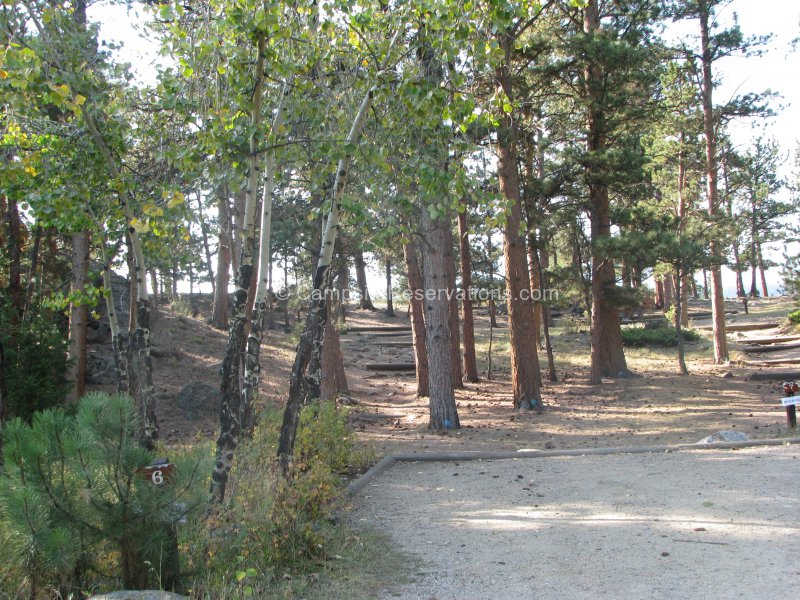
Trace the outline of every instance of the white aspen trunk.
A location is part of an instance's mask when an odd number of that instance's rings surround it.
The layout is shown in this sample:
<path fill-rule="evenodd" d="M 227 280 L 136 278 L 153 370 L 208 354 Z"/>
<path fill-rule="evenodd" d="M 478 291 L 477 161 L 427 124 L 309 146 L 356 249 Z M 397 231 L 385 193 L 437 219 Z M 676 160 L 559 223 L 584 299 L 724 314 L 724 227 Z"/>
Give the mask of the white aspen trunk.
<path fill-rule="evenodd" d="M 265 50 L 266 42 L 264 32 L 259 32 L 256 42 L 257 52 L 251 121 L 251 129 L 245 201 L 242 229 L 242 246 L 235 283 L 234 304 L 225 356 L 223 360 L 221 380 L 222 404 L 220 412 L 220 434 L 217 440 L 215 461 L 210 489 L 210 503 L 221 503 L 224 498 L 226 485 L 241 431 L 240 409 L 241 403 L 239 380 L 242 350 L 245 342 L 244 335 L 247 302 L 252 275 L 255 250 L 255 217 L 259 180 L 259 150 L 257 136 L 261 127 L 262 117 L 261 112 L 264 80 Z"/>
<path fill-rule="evenodd" d="M 103 283 L 105 300 L 111 335 L 112 348 L 117 378 L 117 390 L 121 393 L 129 393 L 130 389 L 128 375 L 129 367 L 127 354 L 123 345 L 116 308 L 115 301 L 113 294 L 111 272 L 111 263 L 106 251 L 105 239 L 101 247 L 101 254 L 103 262 Z"/>
<path fill-rule="evenodd" d="M 257 393 L 260 370 L 259 356 L 266 316 L 269 311 L 268 297 L 270 289 L 270 269 L 272 198 L 274 188 L 275 170 L 275 152 L 273 148 L 267 152 L 265 162 L 265 184 L 263 194 L 260 224 L 258 272 L 250 331 L 248 336 L 244 364 L 244 377 L 240 410 L 241 427 L 249 436 L 254 425 L 254 415 L 253 402 Z M 278 105 L 272 126 L 272 137 L 276 136 L 283 121 L 283 98 Z"/>
<path fill-rule="evenodd" d="M 323 336 L 327 318 L 326 295 L 330 286 L 330 269 L 332 262 L 336 237 L 338 232 L 342 197 L 353 155 L 349 152 L 338 162 L 329 211 L 325 218 L 320 255 L 313 281 L 313 291 L 303 332 L 297 346 L 295 359 L 290 377 L 290 388 L 282 424 L 278 452 L 285 472 L 288 468 L 293 449 L 301 407 L 307 399 L 319 399 L 321 391 Z M 344 143 L 350 148 L 358 140 L 365 124 L 374 94 L 388 64 L 392 50 L 400 34 L 398 29 L 391 41 L 376 77 L 377 81 L 364 96 Z"/>
<path fill-rule="evenodd" d="M 129 362 L 128 382 L 130 391 L 135 400 L 141 423 L 141 430 L 138 434 L 141 445 L 152 450 L 158 437 L 158 424 L 155 411 L 156 405 L 152 380 L 152 364 L 150 354 L 150 302 L 146 281 L 146 266 L 141 241 L 133 224 L 135 219 L 131 205 L 129 192 L 125 184 L 120 168 L 105 139 L 99 130 L 96 121 L 85 105 L 81 105 L 80 111 L 91 136 L 104 157 L 113 180 L 116 185 L 119 202 L 128 225 L 128 234 L 133 252 L 136 287 L 136 328 L 128 342 Z"/>

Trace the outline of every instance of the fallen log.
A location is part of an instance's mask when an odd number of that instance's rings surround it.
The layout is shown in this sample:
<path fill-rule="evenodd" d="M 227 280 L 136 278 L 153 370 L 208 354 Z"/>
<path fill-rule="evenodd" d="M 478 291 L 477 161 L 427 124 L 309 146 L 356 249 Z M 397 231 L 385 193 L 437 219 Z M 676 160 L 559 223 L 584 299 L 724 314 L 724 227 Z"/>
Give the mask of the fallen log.
<path fill-rule="evenodd" d="M 367 363 L 363 366 L 366 370 L 375 371 L 415 371 L 416 367 L 414 362 L 409 363 Z"/>
<path fill-rule="evenodd" d="M 748 353 L 757 353 L 778 352 L 786 350 L 796 349 L 800 348 L 800 343 L 791 343 L 789 344 L 779 344 L 764 346 L 755 346 L 742 348 L 742 351 Z"/>
<path fill-rule="evenodd" d="M 773 366 L 785 365 L 800 364 L 800 358 L 787 358 L 783 359 L 778 359 L 758 361 L 743 361 L 743 365 L 748 367 Z"/>
<path fill-rule="evenodd" d="M 392 332 L 411 332 L 411 326 L 353 326 L 355 327 L 350 327 L 340 333 L 344 335 L 348 333 L 369 333 Z"/>
<path fill-rule="evenodd" d="M 762 345 L 775 344 L 785 342 L 791 342 L 800 340 L 800 336 L 786 336 L 782 337 L 760 338 L 743 339 L 735 340 L 740 343 L 750 345 Z"/>
<path fill-rule="evenodd" d="M 780 326 L 780 324 L 776 322 L 766 322 L 762 323 L 738 323 L 726 324 L 726 332 L 743 331 L 750 331 L 768 329 L 776 328 Z M 711 330 L 713 327 L 706 326 L 697 328 L 704 330 Z"/>
<path fill-rule="evenodd" d="M 749 379 L 757 381 L 778 381 L 795 380 L 800 379 L 800 371 L 775 371 L 771 372 L 764 372 L 754 373 L 750 375 Z"/>

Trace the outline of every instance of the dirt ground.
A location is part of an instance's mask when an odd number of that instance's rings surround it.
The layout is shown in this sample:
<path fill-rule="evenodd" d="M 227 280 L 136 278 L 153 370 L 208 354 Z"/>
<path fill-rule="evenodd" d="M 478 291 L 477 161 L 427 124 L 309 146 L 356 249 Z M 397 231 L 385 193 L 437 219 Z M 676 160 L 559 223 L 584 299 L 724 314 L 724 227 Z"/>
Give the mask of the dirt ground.
<path fill-rule="evenodd" d="M 371 333 L 349 333 L 341 337 L 351 395 L 357 402 L 350 419 L 360 441 L 373 447 L 378 456 L 401 452 L 426 452 L 444 450 L 477 450 L 558 449 L 681 443 L 694 442 L 719 430 L 741 431 L 753 438 L 772 438 L 787 435 L 784 412 L 779 403 L 781 381 L 750 381 L 752 373 L 785 368 L 712 364 L 709 336 L 687 346 L 689 376 L 676 375 L 675 350 L 626 349 L 626 357 L 635 377 L 605 381 L 602 386 L 588 386 L 589 332 L 557 325 L 552 334 L 559 382 L 543 382 L 544 413 L 538 414 L 513 413 L 512 408 L 504 317 L 492 332 L 493 380 L 486 380 L 489 328 L 488 316 L 478 311 L 476 326 L 479 371 L 483 380 L 455 392 L 462 429 L 443 436 L 427 430 L 427 399 L 416 398 L 414 372 L 386 373 L 365 370 L 368 362 L 413 362 L 410 335 L 377 336 Z M 183 444 L 197 437 L 214 438 L 219 420 L 213 415 L 190 419 L 173 398 L 185 384 L 198 380 L 216 388 L 228 333 L 215 329 L 205 322 L 205 313 L 210 311 L 207 300 L 195 300 L 201 311 L 197 317 L 179 316 L 162 304 L 153 316 L 154 378 L 162 440 L 167 446 Z M 261 403 L 283 404 L 295 345 L 288 334 L 277 329 L 266 334 L 262 352 Z M 794 304 L 784 298 L 750 302 L 750 315 L 729 315 L 729 323 L 783 320 Z M 388 319 L 383 311 L 349 310 L 348 327 L 409 325 L 404 313 Z M 777 335 L 779 329 L 730 334 L 734 358 L 800 358 L 800 349 L 772 355 L 745 356 L 736 340 Z M 90 345 L 90 352 L 108 353 L 110 348 Z M 693 322 L 698 327 L 710 325 L 710 318 Z M 739 309 L 738 303 L 728 303 L 730 308 Z"/>
<path fill-rule="evenodd" d="M 411 347 L 393 345 L 410 337 L 383 337 L 367 334 L 341 336 L 353 396 L 360 403 L 353 420 L 360 439 L 376 448 L 379 455 L 448 450 L 515 450 L 527 448 L 548 449 L 691 443 L 720 430 L 740 431 L 752 438 L 772 438 L 787 435 L 785 413 L 779 402 L 781 381 L 751 381 L 753 372 L 784 371 L 781 367 L 744 366 L 742 361 L 723 366 L 714 366 L 707 336 L 687 346 L 690 375 L 677 375 L 675 350 L 626 349 L 627 362 L 636 375 L 623 379 L 609 379 L 601 386 L 588 386 L 589 338 L 587 331 L 571 333 L 558 326 L 552 334 L 558 383 L 543 382 L 544 413 L 540 414 L 513 413 L 508 369 L 507 338 L 502 317 L 493 333 L 494 357 L 494 379 L 466 385 L 455 393 L 462 429 L 442 436 L 427 430 L 427 399 L 416 398 L 414 372 L 402 374 L 369 372 L 362 368 L 366 362 L 413 362 Z M 750 302 L 750 315 L 737 314 L 729 316 L 729 323 L 781 321 L 792 305 L 788 298 Z M 476 322 L 479 370 L 485 376 L 489 317 L 479 316 Z M 778 335 L 781 330 L 771 329 L 731 334 L 733 358 L 745 358 L 740 340 Z M 379 313 L 368 317 L 358 310 L 350 320 L 351 325 L 407 324 L 405 317 L 388 320 Z M 778 354 L 783 358 L 800 357 L 798 349 Z M 711 324 L 708 318 L 691 323 L 699 328 Z"/>
<path fill-rule="evenodd" d="M 381 597 L 427 600 L 478 600 L 504 598 L 564 600 L 709 598 L 796 599 L 800 573 L 796 558 L 800 550 L 798 445 L 738 450 L 714 450 L 437 463 L 400 463 L 373 479 L 355 500 L 354 522 L 389 534 L 410 559 L 397 567 L 410 575 L 406 585 L 385 588 Z"/>

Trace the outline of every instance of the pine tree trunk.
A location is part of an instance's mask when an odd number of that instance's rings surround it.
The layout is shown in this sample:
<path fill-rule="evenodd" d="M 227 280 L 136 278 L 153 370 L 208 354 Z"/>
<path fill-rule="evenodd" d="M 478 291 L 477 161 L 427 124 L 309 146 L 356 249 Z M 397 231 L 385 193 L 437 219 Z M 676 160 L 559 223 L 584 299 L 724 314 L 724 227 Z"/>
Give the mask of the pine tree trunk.
<path fill-rule="evenodd" d="M 759 241 L 757 245 L 757 259 L 760 276 L 761 289 L 763 298 L 768 298 L 769 296 L 765 273 L 764 263 L 761 248 L 761 242 Z"/>
<path fill-rule="evenodd" d="M 530 281 L 526 256 L 525 238 L 522 232 L 522 213 L 517 153 L 514 126 L 512 115 L 504 112 L 501 116 L 497 142 L 499 189 L 509 206 L 504 227 L 504 253 L 512 377 L 513 403 L 515 410 L 533 410 L 540 413 L 543 409 L 540 388 L 540 375 L 537 351 L 532 333 L 534 322 L 533 308 L 530 299 Z M 510 67 L 513 41 L 508 33 L 500 37 L 500 45 L 505 54 L 505 62 L 495 70 L 495 77 L 512 104 L 514 98 Z"/>
<path fill-rule="evenodd" d="M 435 431 L 457 429 L 460 425 L 456 409 L 453 389 L 452 350 L 450 330 L 450 310 L 448 296 L 447 255 L 447 231 L 450 226 L 449 218 L 441 217 L 434 222 L 431 218 L 428 207 L 423 205 L 420 211 L 423 240 L 423 277 L 425 321 L 429 384 L 429 428 Z"/>
<path fill-rule="evenodd" d="M 216 280 L 213 305 L 212 324 L 216 329 L 227 329 L 229 325 L 229 291 L 230 271 L 232 252 L 232 242 L 230 236 L 230 212 L 228 194 L 226 188 L 219 188 L 218 193 L 218 217 L 219 227 Z"/>
<path fill-rule="evenodd" d="M 255 244 L 255 216 L 258 188 L 260 180 L 258 131 L 261 124 L 261 108 L 263 92 L 265 53 L 266 40 L 263 32 L 259 32 L 256 37 L 257 51 L 252 111 L 250 119 L 252 131 L 249 142 L 248 168 L 242 224 L 242 241 L 234 294 L 234 313 L 231 319 L 227 346 L 222 365 L 221 382 L 222 400 L 220 414 L 220 433 L 216 445 L 216 456 L 210 489 L 210 502 L 223 502 L 228 477 L 241 432 L 241 406 L 242 402 L 239 382 L 242 354 L 245 342 L 246 307 L 254 270 Z"/>
<path fill-rule="evenodd" d="M 476 359 L 472 291 L 472 265 L 468 234 L 467 211 L 458 212 L 458 223 L 461 283 L 463 296 L 461 301 L 464 354 L 464 375 L 467 381 L 474 383 L 479 381 Z"/>
<path fill-rule="evenodd" d="M 325 304 L 328 312 L 323 338 L 322 361 L 322 371 L 320 399 L 324 401 L 335 400 L 339 394 L 349 394 L 349 389 L 344 364 L 339 333 L 333 317 L 333 305 L 329 302 Z"/>
<path fill-rule="evenodd" d="M 412 336 L 416 369 L 417 396 L 422 397 L 429 396 L 428 356 L 427 352 L 423 302 L 424 294 L 423 282 L 415 242 L 410 242 L 403 247 L 404 257 L 406 267 L 410 297 L 409 302 L 411 317 Z"/>
<path fill-rule="evenodd" d="M 460 333 L 459 304 L 456 287 L 456 268 L 455 257 L 453 253 L 454 243 L 450 220 L 444 232 L 445 237 L 444 256 L 446 272 L 448 306 L 449 316 L 448 320 L 449 324 L 451 349 L 450 356 L 451 371 L 452 375 L 451 381 L 454 388 L 463 389 L 463 378 Z"/>
<path fill-rule="evenodd" d="M 392 283 L 391 266 L 392 268 L 391 258 L 387 257 L 385 263 L 386 286 L 387 308 L 387 317 L 395 317 L 395 313 L 393 304 Z"/>
<path fill-rule="evenodd" d="M 87 331 L 89 314 L 88 305 L 84 302 L 76 303 L 72 302 L 70 306 L 69 331 L 69 360 L 71 365 L 69 378 L 74 383 L 68 397 L 68 402 L 73 403 L 77 402 L 85 392 Z M 79 293 L 88 283 L 89 241 L 89 235 L 86 231 L 72 234 L 73 266 L 72 289 L 73 293 Z"/>
<path fill-rule="evenodd" d="M 542 297 L 542 319 L 543 331 L 545 339 L 545 346 L 548 363 L 548 378 L 550 382 L 558 382 L 553 352 L 552 343 L 550 335 L 551 318 L 549 305 L 544 303 L 550 299 Z M 547 279 L 542 264 L 545 261 L 540 258 L 540 255 L 547 255 L 544 250 L 534 251 L 535 267 L 539 275 L 539 280 L 541 283 L 541 289 L 547 289 Z"/>
<path fill-rule="evenodd" d="M 367 310 L 375 310 L 375 309 L 370 297 L 367 285 L 366 268 L 366 264 L 362 250 L 358 250 L 354 256 L 354 260 L 356 272 L 356 278 L 360 296 L 359 301 L 359 308 Z"/>
<path fill-rule="evenodd" d="M 712 94 L 713 87 L 712 68 L 713 57 L 709 37 L 709 16 L 710 10 L 707 0 L 698 0 L 698 8 L 700 20 L 703 79 L 702 84 L 702 95 L 704 130 L 706 145 L 706 178 L 709 216 L 713 219 L 717 214 L 719 205 L 717 176 L 716 138 Z M 716 262 L 711 267 L 711 285 L 713 341 L 715 363 L 720 364 L 728 360 L 728 355 L 725 320 L 725 310 L 721 266 L 722 255 L 720 245 L 715 238 L 709 244 L 709 252 L 711 259 Z"/>
<path fill-rule="evenodd" d="M 666 309 L 665 300 L 665 291 L 664 280 L 660 275 L 655 278 L 655 304 L 657 308 L 662 309 Z"/>
<path fill-rule="evenodd" d="M 751 192 L 751 236 L 750 253 L 751 275 L 750 298 L 758 298 L 757 275 L 758 265 L 757 252 L 758 236 L 755 200 L 755 193 Z"/>
<path fill-rule="evenodd" d="M 674 321 L 678 343 L 678 364 L 679 374 L 684 375 L 688 374 L 688 371 L 685 360 L 685 349 L 684 338 L 682 328 L 684 315 L 681 301 L 676 303 L 675 321 Z M 676 296 L 679 298 L 683 297 L 684 291 L 682 285 L 682 278 L 684 278 L 679 267 L 676 279 Z"/>
<path fill-rule="evenodd" d="M 541 348 L 541 337 L 542 309 L 541 302 L 534 299 L 541 298 L 541 284 L 537 267 L 536 250 L 536 242 L 534 233 L 529 232 L 527 236 L 527 252 L 528 268 L 530 280 L 530 295 L 534 312 L 533 331 L 534 342 L 537 348 Z"/>
<path fill-rule="evenodd" d="M 488 260 L 488 265 L 489 269 L 488 274 L 489 295 L 488 310 L 490 321 L 490 329 L 499 327 L 496 317 L 496 310 L 494 280 L 494 263 L 492 259 L 493 246 L 491 239 L 491 231 L 488 231 L 486 238 L 486 249 Z"/>
<path fill-rule="evenodd" d="M 627 375 L 628 371 L 623 348 L 619 311 L 613 300 L 616 283 L 614 261 L 604 253 L 605 242 L 611 238 L 610 202 L 608 188 L 603 181 L 603 176 L 595 174 L 592 164 L 586 166 L 589 191 L 592 253 L 591 302 L 591 361 L 590 384 L 600 384 L 603 377 L 621 377 Z M 587 150 L 590 154 L 603 153 L 607 145 L 601 83 L 604 76 L 601 68 L 590 59 L 585 68 L 585 92 L 589 105 L 587 119 Z M 590 0 L 584 11 L 584 33 L 593 37 L 600 33 L 600 18 L 597 0 Z"/>
<path fill-rule="evenodd" d="M 674 279 L 672 273 L 668 273 L 663 277 L 664 285 L 664 300 L 665 298 L 664 310 L 665 312 L 673 307 L 675 300 L 675 292 Z"/>

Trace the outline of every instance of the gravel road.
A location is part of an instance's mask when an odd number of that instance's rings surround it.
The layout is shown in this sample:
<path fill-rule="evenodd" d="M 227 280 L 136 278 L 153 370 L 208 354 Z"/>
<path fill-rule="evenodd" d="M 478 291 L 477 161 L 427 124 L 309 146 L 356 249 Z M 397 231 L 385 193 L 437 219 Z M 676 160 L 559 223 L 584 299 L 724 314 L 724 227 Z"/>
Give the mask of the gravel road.
<path fill-rule="evenodd" d="M 360 524 L 388 532 L 401 549 L 415 557 L 412 581 L 400 588 L 384 590 L 382 597 L 431 600 L 514 599 L 759 599 L 797 599 L 800 595 L 800 446 L 779 446 L 731 450 L 713 450 L 451 462 L 399 462 L 373 479 L 356 497 L 353 518 Z"/>

